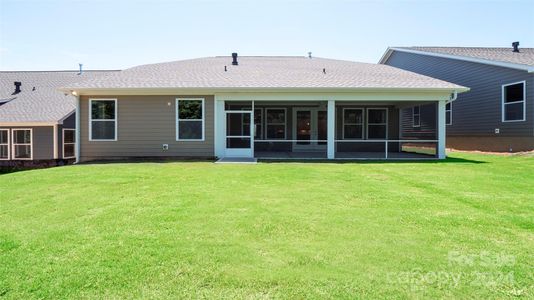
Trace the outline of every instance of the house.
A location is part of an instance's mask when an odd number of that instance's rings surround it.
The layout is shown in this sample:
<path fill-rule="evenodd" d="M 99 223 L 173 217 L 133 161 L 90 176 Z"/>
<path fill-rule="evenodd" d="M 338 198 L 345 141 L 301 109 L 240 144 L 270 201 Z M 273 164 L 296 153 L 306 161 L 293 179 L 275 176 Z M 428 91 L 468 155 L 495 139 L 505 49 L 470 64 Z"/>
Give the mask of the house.
<path fill-rule="evenodd" d="M 77 156 L 81 162 L 94 160 L 144 158 L 220 158 L 235 157 L 258 158 L 361 159 L 445 158 L 445 106 L 457 93 L 466 92 L 468 88 L 389 66 L 312 57 L 240 57 L 235 53 L 231 56 L 210 57 L 138 66 L 102 77 L 98 77 L 65 86 L 61 90 L 77 96 Z M 437 103 L 436 117 L 438 130 L 435 138 L 402 140 L 399 125 L 399 110 L 405 106 Z"/>
<path fill-rule="evenodd" d="M 58 87 L 78 81 L 109 73 L 109 71 L 50 71 L 35 71 L 11 72 L 1 71 L 0 76 L 0 167 L 25 167 L 50 166 L 72 162 L 75 158 L 75 97 L 70 94 L 59 91 Z"/>
<path fill-rule="evenodd" d="M 418 73 L 461 85 L 470 87 L 470 91 L 459 95 L 457 100 L 446 105 L 447 147 L 463 150 L 474 150 L 504 152 L 529 151 L 534 149 L 534 48 L 520 48 L 517 41 L 509 48 L 432 47 L 398 47 L 388 48 L 379 63 Z M 402 113 L 405 121 L 402 125 L 407 137 L 420 137 L 433 135 L 436 131 L 434 116 L 436 105 L 419 105 L 404 109 Z"/>

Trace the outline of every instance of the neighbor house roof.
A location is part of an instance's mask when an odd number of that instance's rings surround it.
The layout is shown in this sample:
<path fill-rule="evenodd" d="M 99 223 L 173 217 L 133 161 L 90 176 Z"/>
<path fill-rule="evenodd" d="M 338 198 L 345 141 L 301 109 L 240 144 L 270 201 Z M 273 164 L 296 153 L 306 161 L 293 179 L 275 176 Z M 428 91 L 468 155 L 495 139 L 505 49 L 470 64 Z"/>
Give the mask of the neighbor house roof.
<path fill-rule="evenodd" d="M 387 60 L 393 51 L 397 51 L 411 53 L 462 60 L 506 67 L 517 69 L 525 70 L 529 72 L 534 72 L 534 48 L 519 48 L 519 52 L 513 52 L 513 48 L 495 48 L 473 47 L 389 47 L 386 51 L 378 63 L 384 64 Z"/>
<path fill-rule="evenodd" d="M 72 90 L 81 91 L 85 90 L 126 89 L 163 89 L 167 88 L 184 89 L 232 90 L 239 89 L 376 89 L 434 89 L 463 91 L 469 89 L 451 83 L 385 65 L 374 64 L 321 58 L 293 57 L 242 56 L 238 58 L 238 65 L 232 65 L 232 56 L 218 56 L 137 66 L 105 77 L 88 79 L 77 83 L 63 86 L 65 91 Z"/>
<path fill-rule="evenodd" d="M 105 75 L 115 71 L 84 71 L 80 76 L 79 71 L 0 71 L 0 124 L 11 123 L 56 123 L 62 120 L 75 110 L 75 97 L 68 93 L 67 94 L 58 90 L 59 87 L 78 81 Z M 15 93 L 15 87 L 14 82 L 21 82 L 21 92 Z"/>

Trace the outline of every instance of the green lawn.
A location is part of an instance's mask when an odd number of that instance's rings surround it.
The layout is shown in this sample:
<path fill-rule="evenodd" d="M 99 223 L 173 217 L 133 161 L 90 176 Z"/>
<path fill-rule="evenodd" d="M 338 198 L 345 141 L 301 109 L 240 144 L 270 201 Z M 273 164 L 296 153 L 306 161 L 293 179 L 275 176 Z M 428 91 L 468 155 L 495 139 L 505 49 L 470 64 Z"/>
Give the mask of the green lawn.
<path fill-rule="evenodd" d="M 29 298 L 323 298 L 534 298 L 534 157 L 463 154 L 454 153 L 448 160 L 440 162 L 294 163 L 262 163 L 255 165 L 224 165 L 205 162 L 109 164 L 70 166 L 0 175 L 0 298 L 16 299 Z"/>

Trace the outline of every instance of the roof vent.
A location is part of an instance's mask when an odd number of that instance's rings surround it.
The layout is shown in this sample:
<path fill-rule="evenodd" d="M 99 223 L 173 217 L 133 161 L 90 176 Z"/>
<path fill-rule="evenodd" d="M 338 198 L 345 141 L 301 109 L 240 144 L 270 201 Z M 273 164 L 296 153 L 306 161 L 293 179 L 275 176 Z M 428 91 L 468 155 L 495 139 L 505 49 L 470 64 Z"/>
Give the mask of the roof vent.
<path fill-rule="evenodd" d="M 233 57 L 232 65 L 238 65 L 237 56 L 238 58 L 238 53 L 232 53 L 232 59 Z"/>
<path fill-rule="evenodd" d="M 21 92 L 21 82 L 15 81 L 14 84 L 15 86 L 15 90 L 13 94 L 17 94 Z"/>
<path fill-rule="evenodd" d="M 521 44 L 517 41 L 518 42 L 513 42 L 512 44 L 513 48 L 513 52 L 520 52 L 518 46 L 519 48 L 519 44 Z"/>
<path fill-rule="evenodd" d="M 78 75 L 82 75 L 83 71 L 83 64 L 79 63 L 79 71 Z"/>
<path fill-rule="evenodd" d="M 310 58 L 311 60 L 312 56 L 312 52 L 308 52 L 308 58 Z"/>

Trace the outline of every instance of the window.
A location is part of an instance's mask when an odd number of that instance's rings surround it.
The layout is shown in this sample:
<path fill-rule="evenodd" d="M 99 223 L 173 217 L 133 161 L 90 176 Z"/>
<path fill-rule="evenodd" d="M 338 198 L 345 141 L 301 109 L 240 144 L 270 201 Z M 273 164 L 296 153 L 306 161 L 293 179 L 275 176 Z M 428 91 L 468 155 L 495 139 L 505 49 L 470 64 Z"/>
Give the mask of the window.
<path fill-rule="evenodd" d="M 412 107 L 412 115 L 413 127 L 420 127 L 421 120 L 420 119 L 420 106 L 416 106 Z"/>
<path fill-rule="evenodd" d="M 259 108 L 260 109 L 254 109 L 254 138 L 258 140 L 264 139 L 263 138 L 263 109 Z"/>
<path fill-rule="evenodd" d="M 343 139 L 363 139 L 363 109 L 347 108 L 343 108 Z"/>
<path fill-rule="evenodd" d="M 508 84 L 502 86 L 502 122 L 523 121 L 526 119 L 525 114 L 526 109 L 525 105 L 526 91 L 526 81 Z"/>
<path fill-rule="evenodd" d="M 450 103 L 447 103 L 445 108 L 446 116 L 446 125 L 452 125 L 452 102 L 448 102 Z"/>
<path fill-rule="evenodd" d="M 9 160 L 10 156 L 9 157 L 10 152 L 9 141 L 9 129 L 0 129 L 0 160 Z"/>
<path fill-rule="evenodd" d="M 202 98 L 181 98 L 176 100 L 177 107 L 176 126 L 176 141 L 203 141 L 204 139 L 204 99 Z"/>
<path fill-rule="evenodd" d="M 117 99 L 90 99 L 90 114 L 89 119 L 90 125 L 89 129 L 90 141 L 117 141 Z"/>
<path fill-rule="evenodd" d="M 12 147 L 13 159 L 26 160 L 33 160 L 32 151 L 32 129 L 12 129 Z"/>
<path fill-rule="evenodd" d="M 367 139 L 387 139 L 387 109 L 383 108 L 367 108 Z"/>
<path fill-rule="evenodd" d="M 266 139 L 286 139 L 286 109 L 282 108 L 266 108 Z"/>
<path fill-rule="evenodd" d="M 73 129 L 63 129 L 63 157 L 64 159 L 73 158 L 75 157 L 75 143 L 76 145 L 75 138 L 75 130 Z"/>

